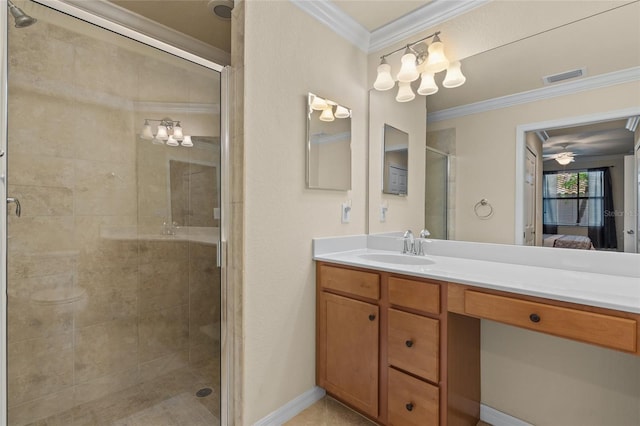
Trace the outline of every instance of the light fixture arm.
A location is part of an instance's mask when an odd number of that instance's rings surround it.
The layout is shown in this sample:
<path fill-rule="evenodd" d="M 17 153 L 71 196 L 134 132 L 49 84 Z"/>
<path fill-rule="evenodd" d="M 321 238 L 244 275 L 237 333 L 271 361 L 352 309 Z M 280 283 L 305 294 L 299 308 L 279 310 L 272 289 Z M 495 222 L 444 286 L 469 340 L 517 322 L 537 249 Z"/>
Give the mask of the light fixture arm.
<path fill-rule="evenodd" d="M 391 55 L 400 51 L 408 49 L 415 54 L 417 58 L 425 55 L 425 52 L 416 51 L 413 47 L 421 42 L 434 37 L 434 41 L 439 40 L 438 35 L 442 32 L 438 31 L 434 33 L 413 42 L 407 44 L 395 50 L 381 56 L 380 55 L 380 59 L 383 60 L 387 57 Z"/>

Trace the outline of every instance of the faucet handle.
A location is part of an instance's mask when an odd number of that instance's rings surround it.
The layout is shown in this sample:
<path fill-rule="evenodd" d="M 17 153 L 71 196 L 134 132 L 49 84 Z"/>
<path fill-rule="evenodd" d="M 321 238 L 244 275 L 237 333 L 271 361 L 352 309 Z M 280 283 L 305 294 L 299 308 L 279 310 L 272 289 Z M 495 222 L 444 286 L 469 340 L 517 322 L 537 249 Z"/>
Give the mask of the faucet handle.
<path fill-rule="evenodd" d="M 404 233 L 403 238 L 409 238 L 413 237 L 413 234 L 411 230 L 410 229 L 408 230 Z"/>
<path fill-rule="evenodd" d="M 422 230 L 419 235 L 420 238 L 428 238 L 431 234 L 426 228 Z"/>

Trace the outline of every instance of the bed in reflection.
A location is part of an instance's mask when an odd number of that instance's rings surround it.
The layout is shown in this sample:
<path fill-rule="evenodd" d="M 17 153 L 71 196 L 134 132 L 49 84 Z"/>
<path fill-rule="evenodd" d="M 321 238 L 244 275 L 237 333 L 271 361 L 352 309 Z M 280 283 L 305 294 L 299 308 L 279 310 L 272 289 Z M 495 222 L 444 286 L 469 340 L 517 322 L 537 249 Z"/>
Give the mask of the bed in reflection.
<path fill-rule="evenodd" d="M 543 234 L 543 247 L 551 247 L 575 249 L 590 250 L 596 250 L 590 238 L 586 236 L 558 234 Z"/>

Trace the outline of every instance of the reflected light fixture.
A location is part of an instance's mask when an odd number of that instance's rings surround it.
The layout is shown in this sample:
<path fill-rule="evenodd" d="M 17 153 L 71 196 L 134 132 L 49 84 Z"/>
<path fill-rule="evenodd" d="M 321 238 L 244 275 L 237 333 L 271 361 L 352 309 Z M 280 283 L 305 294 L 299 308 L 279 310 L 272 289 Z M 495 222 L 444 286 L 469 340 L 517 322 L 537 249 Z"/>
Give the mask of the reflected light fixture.
<path fill-rule="evenodd" d="M 563 152 L 559 154 L 558 154 L 555 159 L 560 165 L 567 165 L 570 163 L 576 161 L 572 152 Z"/>
<path fill-rule="evenodd" d="M 460 61 L 450 62 L 444 52 L 444 46 L 439 37 L 440 31 L 432 34 L 386 54 L 380 56 L 381 61 L 377 69 L 377 76 L 373 87 L 379 91 L 389 90 L 395 86 L 395 82 L 391 74 L 391 67 L 385 59 L 391 55 L 404 50 L 401 60 L 401 67 L 396 77 L 398 84 L 398 93 L 395 99 L 399 102 L 407 102 L 414 99 L 415 95 L 409 84 L 421 77 L 421 81 L 417 93 L 424 96 L 431 95 L 439 91 L 433 75 L 439 72 L 448 70 L 442 85 L 446 88 L 455 88 L 465 84 L 466 78 L 462 73 Z M 422 41 L 433 39 L 428 47 Z"/>
<path fill-rule="evenodd" d="M 169 146 L 177 146 L 181 145 L 187 147 L 192 147 L 193 145 L 191 137 L 183 134 L 183 130 L 180 124 L 180 121 L 175 121 L 169 118 L 157 119 L 150 119 L 146 118 L 140 136 L 142 139 L 151 140 L 153 144 L 165 144 Z M 159 123 L 156 129 L 155 136 L 149 123 L 150 121 Z"/>
<path fill-rule="evenodd" d="M 308 104 L 309 108 L 308 113 L 310 118 L 314 111 L 321 111 L 319 118 L 321 121 L 328 122 L 332 122 L 337 118 L 342 119 L 351 117 L 352 113 L 350 109 L 338 104 L 331 100 L 322 98 L 309 92 L 308 97 Z M 335 107 L 335 113 L 333 112 Z"/>
<path fill-rule="evenodd" d="M 632 132 L 635 132 L 640 122 L 640 116 L 632 116 L 627 119 L 625 126 L 626 129 Z"/>

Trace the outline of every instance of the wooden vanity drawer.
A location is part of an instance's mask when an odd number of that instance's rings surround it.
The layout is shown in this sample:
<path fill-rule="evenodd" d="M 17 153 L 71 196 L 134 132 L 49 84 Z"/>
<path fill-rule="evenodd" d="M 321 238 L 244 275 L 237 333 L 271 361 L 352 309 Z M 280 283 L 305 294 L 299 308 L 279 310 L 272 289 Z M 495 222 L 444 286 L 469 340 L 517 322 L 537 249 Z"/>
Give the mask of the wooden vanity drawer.
<path fill-rule="evenodd" d="M 320 283 L 322 288 L 334 290 L 343 292 L 371 299 L 378 300 L 380 295 L 379 274 L 334 267 L 325 265 L 320 265 Z"/>
<path fill-rule="evenodd" d="M 388 309 L 388 364 L 436 383 L 439 379 L 439 321 L 429 318 L 392 309 Z"/>
<path fill-rule="evenodd" d="M 389 301 L 391 305 L 413 309 L 433 314 L 440 314 L 440 284 L 423 282 L 395 277 L 390 277 L 388 280 Z"/>
<path fill-rule="evenodd" d="M 398 426 L 427 426 L 439 424 L 439 388 L 391 368 L 388 369 L 388 424 Z"/>
<path fill-rule="evenodd" d="M 625 351 L 635 352 L 637 348 L 637 325 L 636 320 L 533 302 L 507 297 L 466 290 L 464 304 L 465 312 L 472 315 L 554 335 Z"/>

